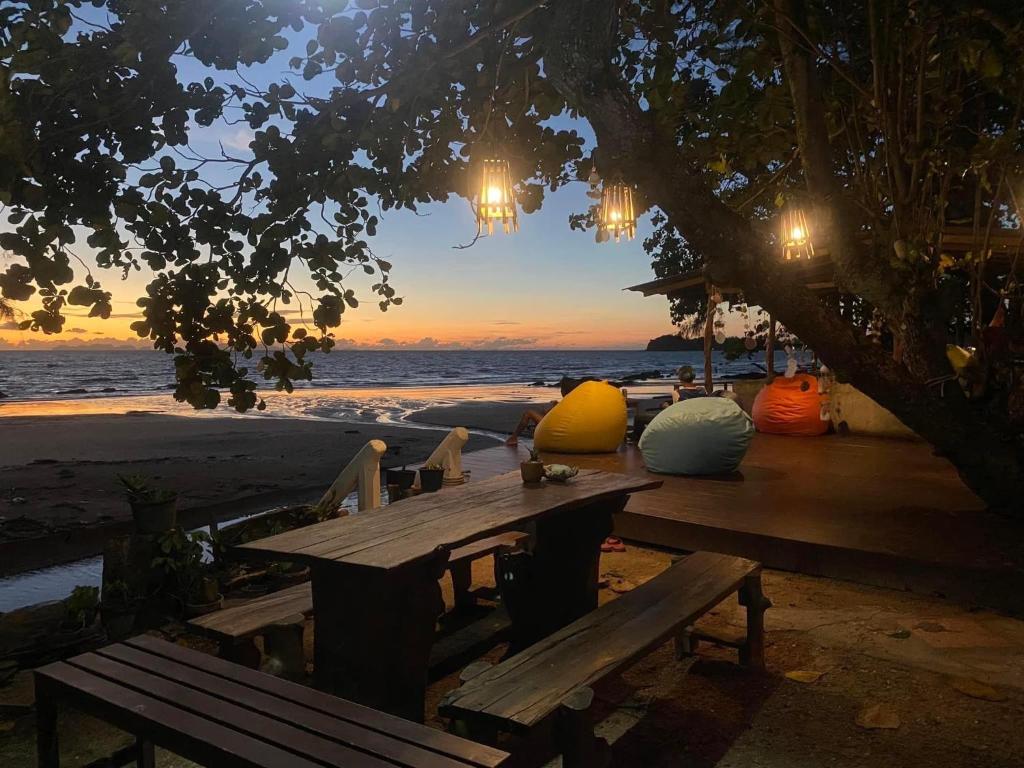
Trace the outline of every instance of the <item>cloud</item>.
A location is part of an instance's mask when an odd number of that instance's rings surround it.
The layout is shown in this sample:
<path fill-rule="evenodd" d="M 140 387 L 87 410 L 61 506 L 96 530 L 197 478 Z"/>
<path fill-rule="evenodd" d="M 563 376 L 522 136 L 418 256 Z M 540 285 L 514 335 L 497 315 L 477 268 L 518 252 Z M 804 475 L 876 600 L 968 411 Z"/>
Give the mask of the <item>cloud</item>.
<path fill-rule="evenodd" d="M 521 325 L 522 323 L 518 321 L 495 321 L 490 324 L 493 325 L 502 325 L 506 326 L 517 325 Z"/>
<path fill-rule="evenodd" d="M 87 329 L 81 328 L 71 328 L 64 331 L 65 333 L 80 334 L 88 333 Z"/>
<path fill-rule="evenodd" d="M 16 342 L 8 341 L 0 338 L 0 349 L 15 350 L 55 350 L 68 349 L 91 350 L 153 350 L 153 345 L 149 339 L 127 338 L 123 339 L 109 338 L 98 338 L 84 339 L 80 338 L 43 340 L 40 336 L 33 335 L 28 338 L 20 339 Z"/>
<path fill-rule="evenodd" d="M 0 323 L 0 330 L 20 330 L 18 321 L 11 320 Z"/>
<path fill-rule="evenodd" d="M 222 139 L 222 143 L 228 147 L 236 149 L 248 151 L 250 143 L 255 139 L 255 135 L 251 130 L 244 128 L 239 128 L 238 130 Z"/>
<path fill-rule="evenodd" d="M 433 337 L 426 337 L 413 341 L 399 341 L 389 337 L 379 339 L 375 344 L 365 345 L 360 345 L 361 348 L 425 350 L 482 350 L 513 349 L 533 346 L 537 343 L 538 339 L 534 337 L 513 337 L 499 336 L 490 338 L 466 340 L 440 340 Z"/>

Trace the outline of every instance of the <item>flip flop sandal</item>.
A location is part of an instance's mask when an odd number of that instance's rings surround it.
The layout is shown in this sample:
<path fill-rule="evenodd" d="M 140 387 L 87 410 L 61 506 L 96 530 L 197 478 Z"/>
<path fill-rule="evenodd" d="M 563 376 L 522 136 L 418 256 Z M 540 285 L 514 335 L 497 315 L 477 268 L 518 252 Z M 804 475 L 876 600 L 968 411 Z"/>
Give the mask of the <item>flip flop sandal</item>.
<path fill-rule="evenodd" d="M 622 541 L 616 537 L 607 537 L 601 546 L 601 552 L 625 552 L 626 548 Z"/>

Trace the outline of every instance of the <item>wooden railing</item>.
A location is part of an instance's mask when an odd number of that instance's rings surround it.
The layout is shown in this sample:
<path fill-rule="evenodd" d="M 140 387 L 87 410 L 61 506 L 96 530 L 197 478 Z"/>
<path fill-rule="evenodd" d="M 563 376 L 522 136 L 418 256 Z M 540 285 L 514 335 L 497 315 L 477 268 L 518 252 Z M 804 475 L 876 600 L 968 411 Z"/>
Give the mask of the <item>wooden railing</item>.
<path fill-rule="evenodd" d="M 467 442 L 470 435 L 465 427 L 456 427 L 447 435 L 428 458 L 425 464 L 437 464 L 445 466 L 445 481 L 451 483 L 462 482 L 464 478 L 461 461 L 463 448 Z"/>
<path fill-rule="evenodd" d="M 378 508 L 381 504 L 380 460 L 388 448 L 382 440 L 374 439 L 365 444 L 346 466 L 342 470 L 318 503 L 318 507 L 335 510 L 353 490 L 358 490 L 358 509 L 361 511 Z"/>

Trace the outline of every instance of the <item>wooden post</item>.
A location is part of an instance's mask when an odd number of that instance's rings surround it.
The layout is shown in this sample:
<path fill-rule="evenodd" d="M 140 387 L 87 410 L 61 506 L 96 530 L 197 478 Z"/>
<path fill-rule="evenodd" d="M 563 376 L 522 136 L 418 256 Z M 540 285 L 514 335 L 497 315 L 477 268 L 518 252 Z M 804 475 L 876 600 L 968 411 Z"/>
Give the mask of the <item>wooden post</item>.
<path fill-rule="evenodd" d="M 37 673 L 34 680 L 37 735 L 37 759 L 39 768 L 59 768 L 58 719 L 58 712 L 56 700 L 50 686 Z"/>
<path fill-rule="evenodd" d="M 602 768 L 610 764 L 610 755 L 607 742 L 594 736 L 592 706 L 594 696 L 592 688 L 582 687 L 573 691 L 562 701 L 558 717 L 558 731 L 559 747 L 562 752 L 564 768 Z"/>
<path fill-rule="evenodd" d="M 449 563 L 449 571 L 452 580 L 454 596 L 454 604 L 457 609 L 466 609 L 474 607 L 476 602 L 470 594 L 470 590 L 472 582 L 472 560 L 467 560 Z"/>
<path fill-rule="evenodd" d="M 358 488 L 358 507 L 360 511 L 378 508 L 380 504 L 380 459 L 388 448 L 383 441 L 375 439 L 368 441 L 341 471 L 330 487 L 316 505 L 335 511 L 349 493 Z"/>
<path fill-rule="evenodd" d="M 714 318 L 716 306 L 714 295 L 710 292 L 714 289 L 708 286 L 707 314 L 704 332 L 704 367 L 705 389 L 709 395 L 713 390 L 712 349 L 712 344 L 714 332 Z"/>
<path fill-rule="evenodd" d="M 771 602 L 763 595 L 760 570 L 747 576 L 739 591 L 739 603 L 746 608 L 747 620 L 747 633 L 745 642 L 740 650 L 740 663 L 745 666 L 762 671 L 765 667 L 764 654 L 764 611 L 771 606 Z"/>
<path fill-rule="evenodd" d="M 314 644 L 314 679 L 317 688 L 355 702 L 418 722 L 423 722 L 429 660 L 437 618 L 445 610 L 439 582 L 447 567 L 448 551 L 439 549 L 435 557 L 405 568 L 389 571 L 327 563 L 311 566 L 311 578 L 315 619 Z"/>
<path fill-rule="evenodd" d="M 464 478 L 461 464 L 462 450 L 468 441 L 469 435 L 468 430 L 463 427 L 456 427 L 447 435 L 428 458 L 425 464 L 442 464 L 445 468 L 444 480 L 452 485 L 464 482 Z"/>
<path fill-rule="evenodd" d="M 766 357 L 767 377 L 769 384 L 774 377 L 774 353 L 776 338 L 776 326 L 773 314 L 769 314 L 769 323 L 768 336 L 766 346 Z"/>

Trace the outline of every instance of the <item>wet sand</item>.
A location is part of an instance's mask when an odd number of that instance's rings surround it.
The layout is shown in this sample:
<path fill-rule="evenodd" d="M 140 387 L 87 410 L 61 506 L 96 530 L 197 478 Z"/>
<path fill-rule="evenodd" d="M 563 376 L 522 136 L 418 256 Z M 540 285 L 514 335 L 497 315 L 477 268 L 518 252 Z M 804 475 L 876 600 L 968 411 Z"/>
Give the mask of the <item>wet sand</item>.
<path fill-rule="evenodd" d="M 284 504 L 315 501 L 357 450 L 370 439 L 382 439 L 389 447 L 382 464 L 386 468 L 422 462 L 442 438 L 446 429 L 292 418 L 188 416 L 138 413 L 66 416 L 12 416 L 0 419 L 0 575 L 96 553 L 113 530 L 126 525 L 131 515 L 116 475 L 143 473 L 156 485 L 177 490 L 183 521 L 201 526 L 213 518 L 221 520 Z M 474 434 L 466 451 L 494 445 L 494 439 Z"/>

